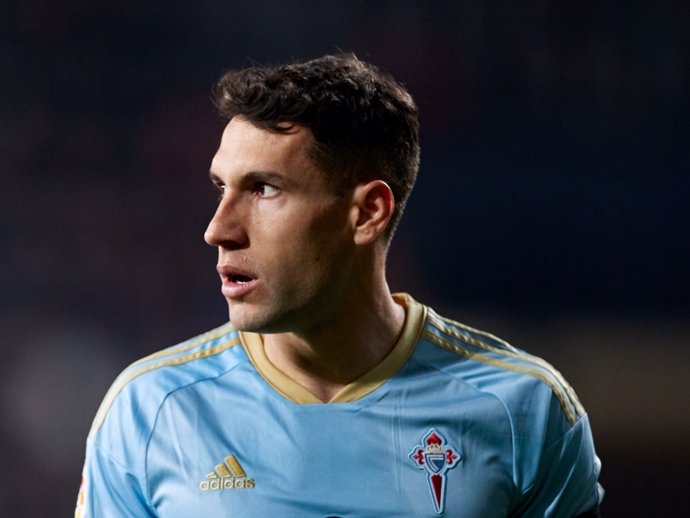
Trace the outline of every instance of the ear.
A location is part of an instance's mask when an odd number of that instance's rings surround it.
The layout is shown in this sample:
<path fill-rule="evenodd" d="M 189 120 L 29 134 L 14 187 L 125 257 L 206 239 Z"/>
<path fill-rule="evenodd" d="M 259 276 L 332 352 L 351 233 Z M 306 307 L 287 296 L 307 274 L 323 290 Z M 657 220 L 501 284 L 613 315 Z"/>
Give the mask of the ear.
<path fill-rule="evenodd" d="M 395 200 L 391 189 L 387 183 L 381 180 L 373 180 L 367 183 L 357 185 L 354 190 L 352 198 L 354 234 L 354 240 L 356 244 L 361 245 L 372 243 L 384 232 L 393 214 L 395 206 Z"/>

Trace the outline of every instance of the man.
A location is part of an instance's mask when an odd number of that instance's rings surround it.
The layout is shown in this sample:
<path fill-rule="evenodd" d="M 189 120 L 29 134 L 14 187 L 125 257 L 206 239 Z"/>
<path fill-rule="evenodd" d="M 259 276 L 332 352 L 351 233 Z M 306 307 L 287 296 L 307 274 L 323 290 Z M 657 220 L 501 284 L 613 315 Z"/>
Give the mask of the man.
<path fill-rule="evenodd" d="M 554 368 L 493 336 L 441 317 L 406 294 L 391 295 L 385 278 L 385 255 L 417 173 L 419 160 L 417 108 L 408 93 L 390 77 L 350 55 L 338 55 L 299 64 L 228 72 L 218 84 L 217 104 L 229 121 L 211 166 L 211 178 L 220 193 L 218 207 L 204 238 L 219 250 L 218 268 L 232 323 L 144 359 L 127 368 L 107 394 L 91 429 L 77 512 L 78 517 L 307 517 L 454 516 L 484 518 L 594 516 L 602 495 L 597 481 L 599 470 L 587 418 L 573 391 Z"/>

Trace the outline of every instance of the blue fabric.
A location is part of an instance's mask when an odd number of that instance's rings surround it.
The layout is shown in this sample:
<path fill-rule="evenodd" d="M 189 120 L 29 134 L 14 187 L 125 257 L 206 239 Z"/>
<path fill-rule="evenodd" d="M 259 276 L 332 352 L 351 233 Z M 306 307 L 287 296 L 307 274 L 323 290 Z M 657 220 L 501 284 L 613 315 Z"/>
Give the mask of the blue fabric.
<path fill-rule="evenodd" d="M 123 372 L 105 399 L 87 442 L 83 489 L 77 511 L 78 518 L 165 517 L 390 517 L 455 516 L 466 518 L 530 517 L 571 518 L 594 507 L 603 495 L 597 482 L 600 466 L 594 449 L 588 420 L 571 390 L 549 365 L 491 336 L 442 319 L 429 310 L 420 326 L 412 354 L 401 369 L 374 390 L 351 402 L 299 405 L 275 390 L 252 363 L 231 324 L 135 364 Z"/>

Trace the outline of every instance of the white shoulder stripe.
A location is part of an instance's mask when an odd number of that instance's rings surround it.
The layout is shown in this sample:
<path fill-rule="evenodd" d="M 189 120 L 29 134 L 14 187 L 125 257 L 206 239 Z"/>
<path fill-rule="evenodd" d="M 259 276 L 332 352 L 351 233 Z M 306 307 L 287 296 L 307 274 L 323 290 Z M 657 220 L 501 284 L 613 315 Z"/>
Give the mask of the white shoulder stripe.
<path fill-rule="evenodd" d="M 425 337 L 437 345 L 468 358 L 501 368 L 531 375 L 545 382 L 553 391 L 560 402 L 569 421 L 573 425 L 585 412 L 575 392 L 560 373 L 551 365 L 543 359 L 518 350 L 506 342 L 489 334 L 441 317 L 429 310 L 428 322 L 442 333 L 457 339 L 478 349 L 509 359 L 517 360 L 525 364 L 515 363 L 470 350 L 428 331 L 424 332 Z M 485 336 L 500 343 L 502 347 L 495 346 L 458 331 L 454 327 Z"/>

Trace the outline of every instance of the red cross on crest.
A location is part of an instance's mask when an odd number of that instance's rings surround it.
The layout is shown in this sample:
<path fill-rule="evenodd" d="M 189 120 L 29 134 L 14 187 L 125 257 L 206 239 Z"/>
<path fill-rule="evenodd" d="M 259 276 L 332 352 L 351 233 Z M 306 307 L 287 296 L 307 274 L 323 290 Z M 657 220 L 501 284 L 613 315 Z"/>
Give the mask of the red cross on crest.
<path fill-rule="evenodd" d="M 446 479 L 446 472 L 457 464 L 461 459 L 461 455 L 457 450 L 447 443 L 445 437 L 435 429 L 431 428 L 422 439 L 421 443 L 416 446 L 408 456 L 416 467 L 427 472 L 427 478 L 434 506 L 437 514 L 443 513 L 445 505 Z"/>

